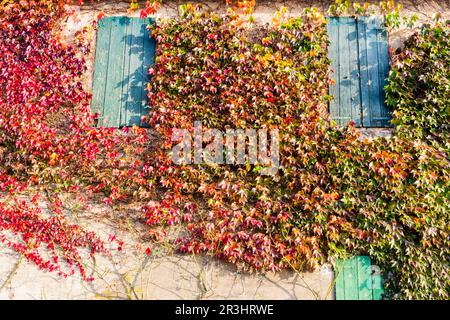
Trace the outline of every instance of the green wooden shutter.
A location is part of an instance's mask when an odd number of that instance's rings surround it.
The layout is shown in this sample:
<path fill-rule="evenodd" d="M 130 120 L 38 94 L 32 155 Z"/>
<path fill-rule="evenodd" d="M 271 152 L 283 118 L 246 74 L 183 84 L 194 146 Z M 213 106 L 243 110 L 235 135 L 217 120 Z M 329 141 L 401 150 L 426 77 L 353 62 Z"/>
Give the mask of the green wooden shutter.
<path fill-rule="evenodd" d="M 390 113 L 385 104 L 384 88 L 389 69 L 387 33 L 381 19 L 376 17 L 329 17 L 328 31 L 330 42 L 329 55 L 334 76 L 335 84 L 330 87 L 330 92 L 335 98 L 330 104 L 330 113 L 333 119 L 340 125 L 344 125 L 353 120 L 358 127 L 390 127 Z"/>
<path fill-rule="evenodd" d="M 372 267 L 370 257 L 366 256 L 359 256 L 346 260 L 338 260 L 335 268 L 336 280 L 335 291 L 337 300 L 380 300 L 384 292 L 381 274 L 373 271 L 378 269 Z"/>
<path fill-rule="evenodd" d="M 148 68 L 154 64 L 155 48 L 155 40 L 150 35 L 147 26 L 154 23 L 153 19 L 145 19 L 125 17 L 106 17 L 99 21 L 97 37 L 93 89 L 92 112 L 99 114 L 98 125 L 108 127 L 117 127 L 137 125 L 146 126 L 141 120 L 142 116 L 147 115 L 149 111 L 148 99 L 145 89 L 149 80 Z"/>

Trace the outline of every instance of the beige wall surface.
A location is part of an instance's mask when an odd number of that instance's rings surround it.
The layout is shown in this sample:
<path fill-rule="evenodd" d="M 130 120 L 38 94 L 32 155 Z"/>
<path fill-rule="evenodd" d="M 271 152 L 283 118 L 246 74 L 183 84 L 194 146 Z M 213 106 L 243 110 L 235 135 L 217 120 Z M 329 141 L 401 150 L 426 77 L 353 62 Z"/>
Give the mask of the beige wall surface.
<path fill-rule="evenodd" d="M 329 264 L 313 272 L 305 272 L 283 271 L 279 273 L 249 273 L 237 270 L 235 266 L 227 264 L 212 257 L 174 254 L 168 244 L 154 245 L 146 241 L 146 226 L 138 221 L 139 206 L 125 206 L 113 209 L 96 201 L 81 209 L 74 195 L 65 195 L 62 199 L 65 205 L 67 216 L 89 231 L 93 231 L 105 241 L 112 257 L 96 256 L 95 263 L 85 259 L 87 275 L 96 278 L 91 282 L 83 281 L 78 274 L 65 279 L 60 277 L 55 273 L 40 271 L 35 265 L 24 260 L 19 254 L 0 244 L 0 299 L 156 299 L 254 299 L 258 300 L 269 299 L 334 299 L 333 286 L 334 274 Z M 112 233 L 125 243 L 122 251 L 115 250 L 118 244 L 110 244 L 107 240 Z M 45 214 L 48 203 L 43 202 L 39 205 Z M 148 245 L 154 252 L 149 256 L 144 252 Z M 23 195 L 22 199 L 26 201 L 29 197 Z"/>

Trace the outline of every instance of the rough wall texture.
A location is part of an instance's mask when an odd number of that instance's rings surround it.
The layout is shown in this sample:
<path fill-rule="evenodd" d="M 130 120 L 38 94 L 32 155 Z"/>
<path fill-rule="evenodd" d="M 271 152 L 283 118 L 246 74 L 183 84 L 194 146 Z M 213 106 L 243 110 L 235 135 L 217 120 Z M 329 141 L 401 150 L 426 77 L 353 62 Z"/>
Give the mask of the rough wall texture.
<path fill-rule="evenodd" d="M 172 254 L 169 243 L 155 246 L 145 242 L 145 226 L 134 221 L 138 209 L 127 206 L 114 211 L 106 206 L 94 202 L 87 208 L 81 211 L 73 195 L 66 195 L 64 201 L 68 216 L 87 229 L 95 232 L 103 239 L 108 239 L 108 235 L 114 234 L 126 243 L 122 251 L 111 250 L 112 257 L 97 256 L 95 263 L 86 264 L 87 273 L 96 279 L 92 282 L 85 282 L 76 276 L 65 279 L 59 277 L 54 273 L 46 273 L 38 270 L 36 266 L 27 262 L 19 255 L 0 244 L 0 299 L 258 299 L 333 299 L 333 273 L 331 266 L 325 266 L 313 273 L 305 273 L 286 271 L 280 273 L 254 274 L 240 272 L 233 266 L 209 257 Z M 153 254 L 147 256 L 144 252 L 146 246 L 152 246 Z M 44 211 L 48 204 L 41 202 L 40 206 Z"/>
<path fill-rule="evenodd" d="M 113 262 L 108 259 L 98 259 L 95 274 L 96 278 L 93 282 L 87 283 L 76 277 L 62 279 L 53 274 L 43 273 L 4 248 L 0 247 L 0 299 L 156 299 L 283 299 L 333 299 L 332 287 L 333 273 L 329 268 L 313 273 L 306 273 L 284 272 L 278 274 L 258 275 L 241 274 L 235 271 L 233 267 L 214 260 L 202 257 L 180 256 L 157 256 L 148 258 L 141 255 L 125 255 Z"/>

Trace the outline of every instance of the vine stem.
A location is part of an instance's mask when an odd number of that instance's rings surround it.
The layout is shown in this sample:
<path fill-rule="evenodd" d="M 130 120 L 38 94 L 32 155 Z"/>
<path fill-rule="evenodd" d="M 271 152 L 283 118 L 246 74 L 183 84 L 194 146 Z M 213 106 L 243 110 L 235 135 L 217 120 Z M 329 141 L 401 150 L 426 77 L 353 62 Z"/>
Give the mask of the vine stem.
<path fill-rule="evenodd" d="M 10 283 L 15 274 L 16 274 L 19 267 L 23 259 L 23 255 L 21 254 L 15 264 L 13 268 L 8 275 L 3 283 L 0 287 L 0 291 L 2 291 L 7 284 Z"/>

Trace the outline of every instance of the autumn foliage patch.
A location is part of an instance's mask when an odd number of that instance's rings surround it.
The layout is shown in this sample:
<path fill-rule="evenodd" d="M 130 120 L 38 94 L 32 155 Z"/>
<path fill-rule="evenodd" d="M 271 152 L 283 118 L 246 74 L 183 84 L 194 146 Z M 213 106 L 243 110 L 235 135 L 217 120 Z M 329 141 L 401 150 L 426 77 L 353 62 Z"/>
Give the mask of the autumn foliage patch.
<path fill-rule="evenodd" d="M 336 258 L 368 253 L 384 269 L 389 298 L 448 298 L 449 276 L 449 184 L 450 168 L 447 151 L 437 147 L 422 136 L 407 137 L 399 134 L 391 138 L 361 139 L 353 127 L 338 128 L 327 116 L 328 89 L 331 79 L 327 49 L 326 19 L 316 10 L 309 9 L 300 17 L 288 20 L 280 11 L 271 26 L 251 29 L 243 18 L 231 12 L 223 16 L 204 12 L 193 6 L 183 6 L 180 19 L 159 22 L 152 32 L 157 41 L 157 53 L 148 92 L 152 109 L 148 117 L 152 132 L 137 128 L 114 129 L 94 128 L 89 106 L 90 96 L 78 81 L 86 67 L 77 49 L 62 43 L 54 31 L 65 10 L 56 1 L 12 3 L 0 9 L 0 104 L 0 185 L 5 194 L 0 203 L 0 233 L 9 246 L 44 269 L 61 271 L 60 259 L 42 259 L 38 245 L 60 252 L 68 264 L 78 266 L 82 256 L 76 253 L 87 248 L 89 254 L 104 253 L 104 245 L 96 236 L 71 224 L 59 209 L 58 191 L 103 195 L 104 202 L 112 206 L 125 201 L 141 202 L 150 234 L 156 242 L 164 239 L 171 226 L 181 226 L 184 232 L 166 239 L 180 252 L 215 256 L 247 270 L 312 270 Z M 220 129 L 277 128 L 280 133 L 280 169 L 275 177 L 260 175 L 261 167 L 255 164 L 233 165 L 173 165 L 170 156 L 173 128 L 193 129 L 194 121 L 202 121 L 204 127 Z M 17 199 L 17 192 L 43 188 L 56 206 L 47 217 L 38 209 Z M 397 58 L 400 67 L 416 57 L 401 53 Z M 390 78 L 392 88 L 403 79 L 395 68 Z M 416 100 L 412 99 L 409 104 L 399 102 L 403 111 Z M 11 232 L 17 236 L 11 240 L 5 236 Z M 395 113 L 396 122 L 405 111 Z"/>
<path fill-rule="evenodd" d="M 436 147 L 441 148 L 448 153 L 450 149 L 450 27 L 450 21 L 424 26 L 409 38 L 401 52 L 397 53 L 389 79 L 389 86 L 387 87 L 388 103 L 396 108 L 394 124 L 397 126 L 399 134 L 406 138 L 424 140 Z"/>
<path fill-rule="evenodd" d="M 90 95 L 82 87 L 80 77 L 86 69 L 84 59 L 80 57 L 76 48 L 63 44 L 56 32 L 57 24 L 65 15 L 64 4 L 58 1 L 11 1 L 0 8 L 0 189 L 3 194 L 0 205 L 0 219 L 1 241 L 44 269 L 58 271 L 62 275 L 68 274 L 60 268 L 66 264 L 73 267 L 69 274 L 77 270 L 86 278 L 79 249 L 88 248 L 91 256 L 96 253 L 106 253 L 100 239 L 69 222 L 65 217 L 59 201 L 54 202 L 54 193 L 62 191 L 69 192 L 79 191 L 81 186 L 91 193 L 102 191 L 107 195 L 105 202 L 122 198 L 121 190 L 126 187 L 119 182 L 125 171 L 131 178 L 135 173 L 134 165 L 139 165 L 138 160 L 124 163 L 129 149 L 133 146 L 133 152 L 139 152 L 139 147 L 141 139 L 138 128 L 133 129 L 131 134 L 121 138 L 111 129 L 96 129 L 92 127 L 93 119 L 90 113 Z M 52 205 L 49 216 L 44 215 L 37 204 L 27 204 L 19 199 L 19 192 L 35 192 L 36 188 L 44 201 L 49 193 Z M 47 247 L 51 258 L 44 259 L 41 252 Z M 134 183 L 130 178 L 125 184 Z"/>
<path fill-rule="evenodd" d="M 407 139 L 400 135 L 392 138 L 360 139 L 353 128 L 337 128 L 326 115 L 330 79 L 325 18 L 314 10 L 307 10 L 301 18 L 284 20 L 282 12 L 278 13 L 271 28 L 248 29 L 243 21 L 232 14 L 224 17 L 199 11 L 188 6 L 181 20 L 161 22 L 153 32 L 158 42 L 156 64 L 151 71 L 153 78 L 149 86 L 152 109 L 150 114 L 151 124 L 163 138 L 162 160 L 171 149 L 170 132 L 172 128 L 192 129 L 194 120 L 201 120 L 205 126 L 222 130 L 229 128 L 264 128 L 277 127 L 280 131 L 280 151 L 281 167 L 276 178 L 261 176 L 259 166 L 168 166 L 168 175 L 162 180 L 172 193 L 196 203 L 202 213 L 193 221 L 185 221 L 190 235 L 180 240 L 180 251 L 192 253 L 206 252 L 246 268 L 276 270 L 291 268 L 296 270 L 313 269 L 334 257 L 369 253 L 383 268 L 389 292 L 399 298 L 434 298 L 448 296 L 448 258 L 449 168 L 448 155 L 430 146 L 423 139 Z M 149 207 L 149 212 L 172 212 L 174 219 L 150 220 L 150 225 L 180 222 L 187 212 L 182 206 L 170 207 L 164 202 Z"/>

